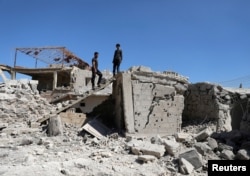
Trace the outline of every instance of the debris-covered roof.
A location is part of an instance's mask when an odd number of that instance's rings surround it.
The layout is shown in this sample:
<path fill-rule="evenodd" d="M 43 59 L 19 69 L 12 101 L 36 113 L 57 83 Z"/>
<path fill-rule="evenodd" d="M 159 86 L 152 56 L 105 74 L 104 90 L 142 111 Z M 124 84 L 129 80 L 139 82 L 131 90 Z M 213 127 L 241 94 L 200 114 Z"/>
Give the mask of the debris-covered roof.
<path fill-rule="evenodd" d="M 47 64 L 60 64 L 68 66 L 76 66 L 83 69 L 89 67 L 89 64 L 85 62 L 80 58 L 75 55 L 64 47 L 36 47 L 32 48 L 16 48 L 16 52 L 20 51 L 21 52 L 32 57 L 41 61 Z"/>

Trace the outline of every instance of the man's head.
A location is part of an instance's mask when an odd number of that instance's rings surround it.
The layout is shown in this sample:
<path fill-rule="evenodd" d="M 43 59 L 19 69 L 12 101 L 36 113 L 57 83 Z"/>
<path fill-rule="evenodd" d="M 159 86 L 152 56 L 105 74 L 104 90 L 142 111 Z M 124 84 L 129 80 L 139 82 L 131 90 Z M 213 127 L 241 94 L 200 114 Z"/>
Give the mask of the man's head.
<path fill-rule="evenodd" d="M 94 56 L 97 57 L 98 57 L 99 52 L 98 54 L 98 52 L 94 52 Z"/>
<path fill-rule="evenodd" d="M 117 42 L 116 47 L 120 47 L 120 44 L 118 43 Z"/>

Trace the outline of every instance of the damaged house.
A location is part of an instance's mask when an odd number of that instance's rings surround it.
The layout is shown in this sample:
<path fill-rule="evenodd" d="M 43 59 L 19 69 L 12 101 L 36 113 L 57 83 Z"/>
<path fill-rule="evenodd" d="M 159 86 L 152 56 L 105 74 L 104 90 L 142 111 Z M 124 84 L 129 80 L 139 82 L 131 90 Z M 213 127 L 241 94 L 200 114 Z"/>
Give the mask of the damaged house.
<path fill-rule="evenodd" d="M 16 79 L 16 73 L 20 73 L 31 76 L 32 80 L 41 96 L 47 99 L 50 103 L 58 105 L 58 108 L 54 114 L 59 114 L 63 122 L 82 126 L 86 118 L 85 114 L 93 112 L 94 108 L 101 107 L 96 115 L 104 114 L 110 117 L 103 117 L 111 120 L 117 129 L 127 134 L 142 135 L 172 135 L 181 131 L 182 121 L 189 119 L 214 120 L 217 124 L 217 131 L 228 131 L 236 129 L 250 132 L 250 118 L 249 114 L 250 104 L 250 91 L 246 89 L 230 89 L 224 88 L 219 85 L 208 83 L 199 83 L 193 84 L 189 83 L 188 78 L 177 73 L 165 71 L 161 73 L 152 71 L 146 67 L 132 67 L 127 71 L 117 74 L 114 79 L 109 72 L 103 72 L 104 76 L 103 85 L 99 90 L 92 91 L 90 85 L 91 73 L 89 64 L 73 54 L 64 47 L 47 47 L 43 48 L 17 48 L 14 67 L 1 65 L 0 71 L 6 71 L 10 73 L 12 79 Z M 16 65 L 17 59 L 17 55 L 19 52 L 23 53 L 47 64 L 45 68 L 28 68 L 21 67 Z M 50 118 L 46 117 L 37 121 L 41 123 Z"/>
<path fill-rule="evenodd" d="M 42 47 L 38 48 L 16 48 L 14 63 L 14 67 L 4 65 L 0 65 L 1 75 L 4 81 L 7 82 L 4 72 L 8 72 L 11 76 L 11 80 L 15 80 L 18 73 L 32 77 L 28 84 L 32 84 L 39 92 L 40 96 L 46 98 L 50 103 L 59 104 L 59 110 L 57 111 L 63 118 L 65 115 L 63 111 L 70 110 L 67 115 L 73 118 L 87 118 L 83 114 L 92 112 L 93 108 L 101 103 L 109 97 L 111 93 L 111 85 L 107 85 L 105 90 L 98 92 L 94 92 L 86 96 L 86 92 L 90 90 L 91 86 L 91 73 L 89 64 L 82 60 L 64 47 Z M 34 61 L 35 58 L 35 66 L 30 68 L 17 65 L 18 62 L 22 64 L 31 60 Z M 104 70 L 103 74 L 106 79 L 111 77 L 110 73 Z M 74 103 L 67 106 L 70 101 L 74 101 Z M 79 125 L 77 120 L 74 124 Z M 107 83 L 104 79 L 102 83 Z M 77 99 L 81 96 L 81 101 Z M 43 66 L 38 67 L 39 64 Z"/>

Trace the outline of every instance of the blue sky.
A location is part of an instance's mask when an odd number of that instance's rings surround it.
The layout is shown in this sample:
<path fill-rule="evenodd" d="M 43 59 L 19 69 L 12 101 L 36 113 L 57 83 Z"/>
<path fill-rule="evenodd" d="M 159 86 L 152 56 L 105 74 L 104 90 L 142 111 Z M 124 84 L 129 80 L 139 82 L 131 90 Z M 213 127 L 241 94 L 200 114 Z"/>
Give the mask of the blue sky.
<path fill-rule="evenodd" d="M 124 56 L 121 66 L 121 70 L 126 70 L 133 66 L 143 65 L 149 67 L 154 71 L 173 71 L 188 77 L 191 83 L 204 82 L 220 83 L 225 86 L 238 87 L 241 82 L 245 88 L 250 86 L 250 0 L 245 0 L 0 0 L 0 64 L 13 66 L 15 48 L 24 47 L 64 46 L 89 64 L 95 51 L 100 52 L 99 59 L 100 70 L 112 70 L 112 59 L 116 43 L 120 43 Z M 20 64 L 29 62 L 24 59 Z"/>

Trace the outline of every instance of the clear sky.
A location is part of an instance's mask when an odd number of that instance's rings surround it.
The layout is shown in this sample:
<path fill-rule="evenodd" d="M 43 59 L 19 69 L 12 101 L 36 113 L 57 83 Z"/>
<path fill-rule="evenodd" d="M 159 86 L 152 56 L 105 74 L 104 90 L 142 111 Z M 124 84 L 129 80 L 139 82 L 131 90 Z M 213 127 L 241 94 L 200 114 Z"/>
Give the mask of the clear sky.
<path fill-rule="evenodd" d="M 121 66 L 121 70 L 126 70 L 133 66 L 148 66 L 154 71 L 173 71 L 188 77 L 191 83 L 202 82 L 220 83 L 225 86 L 238 87 L 241 82 L 244 87 L 250 87 L 250 0 L 244 0 L 0 0 L 0 64 L 13 66 L 15 48 L 24 47 L 64 46 L 89 64 L 95 51 L 99 51 L 99 64 L 100 70 L 112 70 L 112 59 L 116 43 L 120 43 L 124 57 Z"/>

